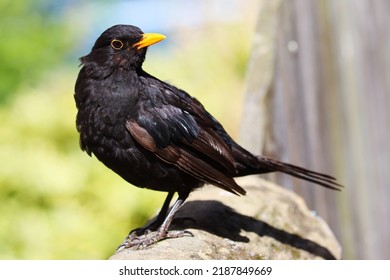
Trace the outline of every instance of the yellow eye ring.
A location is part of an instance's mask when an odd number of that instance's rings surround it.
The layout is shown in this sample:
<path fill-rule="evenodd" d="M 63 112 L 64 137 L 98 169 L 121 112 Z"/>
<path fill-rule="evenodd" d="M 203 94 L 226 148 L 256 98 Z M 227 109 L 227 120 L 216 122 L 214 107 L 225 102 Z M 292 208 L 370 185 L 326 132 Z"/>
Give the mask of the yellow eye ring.
<path fill-rule="evenodd" d="M 112 49 L 113 47 L 116 51 L 117 50 L 121 49 L 124 45 L 122 41 L 115 39 L 114 38 L 111 42 Z"/>

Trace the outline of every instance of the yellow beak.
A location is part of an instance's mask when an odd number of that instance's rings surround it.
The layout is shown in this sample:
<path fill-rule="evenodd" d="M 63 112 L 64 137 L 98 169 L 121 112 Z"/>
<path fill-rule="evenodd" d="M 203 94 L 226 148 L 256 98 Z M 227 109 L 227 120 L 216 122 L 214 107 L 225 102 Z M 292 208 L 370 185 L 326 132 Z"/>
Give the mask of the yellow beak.
<path fill-rule="evenodd" d="M 165 36 L 160 34 L 154 33 L 144 33 L 140 41 L 134 44 L 133 47 L 137 48 L 137 50 L 144 48 L 159 42 L 160 41 L 166 38 Z"/>

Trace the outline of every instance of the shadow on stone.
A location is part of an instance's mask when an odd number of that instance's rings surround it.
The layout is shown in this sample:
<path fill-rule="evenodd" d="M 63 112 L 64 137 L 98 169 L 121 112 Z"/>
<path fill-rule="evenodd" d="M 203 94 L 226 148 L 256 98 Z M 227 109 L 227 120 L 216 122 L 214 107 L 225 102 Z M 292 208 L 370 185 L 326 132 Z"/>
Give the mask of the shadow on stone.
<path fill-rule="evenodd" d="M 255 233 L 259 236 L 268 236 L 280 242 L 305 251 L 322 258 L 332 260 L 337 259 L 328 249 L 308 239 L 303 238 L 298 235 L 276 228 L 269 224 L 249 216 L 243 215 L 231 208 L 218 201 L 212 200 L 197 200 L 187 202 L 178 212 L 175 219 L 171 225 L 171 229 L 184 229 L 182 230 L 195 229 L 205 231 L 223 238 L 231 239 L 232 241 L 248 243 L 249 241 L 248 237 L 241 235 L 241 231 L 251 232 Z"/>
<path fill-rule="evenodd" d="M 294 193 L 256 176 L 248 176 L 243 178 L 238 178 L 237 182 L 247 190 L 248 195 L 240 197 L 234 196 L 214 187 L 205 187 L 198 191 L 194 191 L 175 217 L 170 229 L 179 229 L 191 232 L 193 237 L 189 235 L 179 238 L 166 239 L 141 250 L 136 250 L 131 248 L 115 253 L 110 259 L 128 260 L 133 259 L 150 260 L 154 259 L 215 260 L 245 259 L 250 260 L 341 259 L 341 248 L 337 240 L 329 227 L 321 217 L 313 214 L 308 208 L 303 199 Z"/>

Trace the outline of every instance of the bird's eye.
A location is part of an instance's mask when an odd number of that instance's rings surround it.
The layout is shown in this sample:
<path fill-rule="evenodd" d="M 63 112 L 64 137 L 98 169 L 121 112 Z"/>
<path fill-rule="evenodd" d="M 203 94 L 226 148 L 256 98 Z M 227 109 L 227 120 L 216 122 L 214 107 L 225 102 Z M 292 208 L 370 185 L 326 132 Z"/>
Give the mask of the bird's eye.
<path fill-rule="evenodd" d="M 115 39 L 111 41 L 111 46 L 116 50 L 118 50 L 122 48 L 124 44 L 123 43 L 122 41 Z"/>

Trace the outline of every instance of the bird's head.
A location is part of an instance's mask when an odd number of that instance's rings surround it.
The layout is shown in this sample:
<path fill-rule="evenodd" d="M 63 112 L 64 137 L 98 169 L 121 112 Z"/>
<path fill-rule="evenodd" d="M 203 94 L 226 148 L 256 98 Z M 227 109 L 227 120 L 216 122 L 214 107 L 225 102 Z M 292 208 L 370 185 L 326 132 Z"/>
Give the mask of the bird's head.
<path fill-rule="evenodd" d="M 137 69 L 141 67 L 145 58 L 147 47 L 160 41 L 166 38 L 165 36 L 157 33 L 143 33 L 138 27 L 130 25 L 115 25 L 104 31 L 96 41 L 89 55 L 80 58 L 83 64 L 90 63 L 96 64 L 101 67 L 132 69 Z"/>

